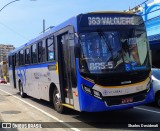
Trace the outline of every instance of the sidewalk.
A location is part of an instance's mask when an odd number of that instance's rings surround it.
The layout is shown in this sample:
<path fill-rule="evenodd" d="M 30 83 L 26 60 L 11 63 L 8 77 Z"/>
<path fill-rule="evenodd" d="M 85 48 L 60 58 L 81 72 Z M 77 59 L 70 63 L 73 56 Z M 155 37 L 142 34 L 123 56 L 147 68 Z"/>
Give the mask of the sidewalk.
<path fill-rule="evenodd" d="M 21 122 L 25 123 L 30 122 L 30 123 L 43 122 L 57 122 L 57 121 L 53 119 L 39 111 L 28 105 L 17 99 L 11 95 L 5 93 L 0 90 L 0 122 L 8 122 L 6 123 L 13 122 Z M 29 130 L 39 131 L 44 130 L 42 131 L 54 130 L 50 128 L 37 128 L 35 129 L 31 128 L 33 129 L 26 129 Z M 54 128 L 55 131 L 58 130 L 56 131 L 72 130 L 68 128 L 66 129 L 58 128 Z M 25 129 L 21 129 L 17 128 L 19 129 L 4 129 L 7 130 L 12 130 L 10 131 L 17 130 L 27 130 Z M 0 85 L 0 87 L 3 86 L 5 85 Z M 38 125 L 38 127 L 39 127 L 42 125 Z M 1 128 L 0 131 L 2 130 Z"/>

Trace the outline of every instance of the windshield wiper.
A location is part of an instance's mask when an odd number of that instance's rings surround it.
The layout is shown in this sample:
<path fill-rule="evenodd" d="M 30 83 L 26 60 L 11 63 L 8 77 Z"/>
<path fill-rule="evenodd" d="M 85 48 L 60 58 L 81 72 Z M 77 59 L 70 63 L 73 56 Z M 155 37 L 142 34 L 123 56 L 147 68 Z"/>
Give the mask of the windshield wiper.
<path fill-rule="evenodd" d="M 100 30 L 96 31 L 98 32 L 99 36 L 101 36 L 106 44 L 108 48 L 109 52 L 110 50 L 111 56 L 112 61 L 113 59 L 113 50 L 110 44 L 105 35 L 103 31 Z"/>

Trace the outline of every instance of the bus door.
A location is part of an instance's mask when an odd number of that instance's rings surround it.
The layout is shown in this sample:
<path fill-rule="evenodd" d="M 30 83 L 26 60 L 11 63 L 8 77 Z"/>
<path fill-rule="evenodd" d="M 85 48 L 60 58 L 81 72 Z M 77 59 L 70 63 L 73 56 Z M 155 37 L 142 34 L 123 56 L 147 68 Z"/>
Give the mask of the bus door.
<path fill-rule="evenodd" d="M 16 81 L 15 68 L 16 56 L 15 55 L 17 54 L 14 54 L 11 59 L 12 59 L 12 76 L 14 88 L 16 88 Z"/>
<path fill-rule="evenodd" d="M 68 30 L 68 27 L 66 31 L 61 34 L 58 35 L 57 38 L 58 57 L 58 61 L 59 75 L 60 83 L 60 87 L 62 102 L 72 105 L 73 105 L 73 101 L 72 88 L 73 87 L 72 80 L 73 82 L 72 77 L 72 57 L 73 59 L 72 54 L 73 56 L 71 49 L 72 51 L 72 45 L 73 45 L 69 39 L 70 35 L 69 37 L 69 31 L 70 27 Z"/>

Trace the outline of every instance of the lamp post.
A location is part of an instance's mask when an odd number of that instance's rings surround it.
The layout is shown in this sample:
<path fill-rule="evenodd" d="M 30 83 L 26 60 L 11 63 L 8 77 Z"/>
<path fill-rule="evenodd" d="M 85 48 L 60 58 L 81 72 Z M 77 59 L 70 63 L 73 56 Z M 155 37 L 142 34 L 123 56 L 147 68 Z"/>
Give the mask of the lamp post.
<path fill-rule="evenodd" d="M 21 1 L 19 0 L 14 0 L 10 2 L 3 6 L 0 10 L 0 12 L 7 6 L 17 1 Z"/>
<path fill-rule="evenodd" d="M 11 4 L 15 2 L 19 1 L 21 0 L 14 0 L 10 2 L 3 6 L 0 10 L 0 12 L 6 7 Z M 37 1 L 35 0 L 29 0 L 32 1 Z"/>

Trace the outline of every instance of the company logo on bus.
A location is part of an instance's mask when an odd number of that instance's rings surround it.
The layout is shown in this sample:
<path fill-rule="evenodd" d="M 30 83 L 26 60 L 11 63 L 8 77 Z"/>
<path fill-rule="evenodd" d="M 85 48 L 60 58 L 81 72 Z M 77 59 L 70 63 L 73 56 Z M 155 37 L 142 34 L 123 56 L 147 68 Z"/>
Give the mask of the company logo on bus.
<path fill-rule="evenodd" d="M 115 89 L 113 90 L 105 90 L 103 91 L 103 95 L 105 96 L 109 95 L 107 96 L 111 96 L 119 94 L 119 95 L 123 93 L 124 92 L 120 89 Z"/>
<path fill-rule="evenodd" d="M 121 82 L 121 84 L 130 84 L 132 82 L 130 81 L 125 81 Z"/>
<path fill-rule="evenodd" d="M 88 24 L 89 26 L 104 25 L 134 25 L 134 21 L 133 17 L 88 17 Z"/>

